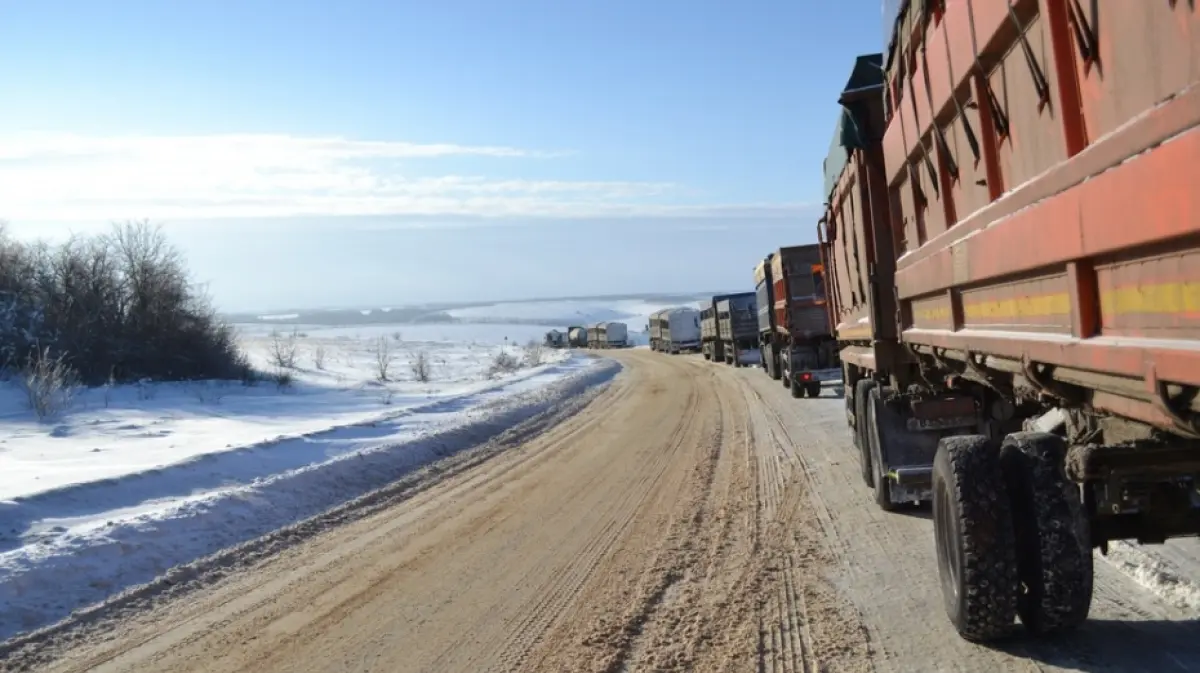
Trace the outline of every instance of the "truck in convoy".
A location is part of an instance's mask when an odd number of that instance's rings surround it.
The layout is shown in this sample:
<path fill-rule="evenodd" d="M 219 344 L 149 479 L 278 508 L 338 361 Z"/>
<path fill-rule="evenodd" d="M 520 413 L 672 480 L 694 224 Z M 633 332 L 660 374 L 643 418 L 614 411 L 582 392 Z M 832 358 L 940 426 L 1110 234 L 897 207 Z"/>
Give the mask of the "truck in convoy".
<path fill-rule="evenodd" d="M 754 291 L 726 296 L 715 303 L 718 337 L 721 343 L 721 351 L 725 362 L 736 367 L 758 362 L 760 358 L 758 351 L 757 311 Z"/>
<path fill-rule="evenodd" d="M 588 347 L 601 349 L 614 348 L 622 348 L 627 346 L 628 331 L 626 323 L 616 322 L 601 322 L 587 328 Z"/>
<path fill-rule="evenodd" d="M 773 342 L 775 325 L 774 314 L 774 298 L 771 271 L 771 262 L 775 253 L 771 253 L 754 267 L 754 279 L 756 291 L 756 307 L 760 360 L 760 364 L 766 374 L 776 380 L 780 380 L 781 376 L 777 358 L 773 357 L 768 346 Z"/>
<path fill-rule="evenodd" d="M 730 362 L 733 345 L 727 332 L 722 332 L 719 314 L 719 304 L 733 299 L 739 307 L 745 308 L 748 304 L 752 306 L 754 301 L 754 293 L 736 293 L 730 294 L 715 295 L 703 303 L 700 314 L 701 334 L 701 352 L 706 360 Z"/>
<path fill-rule="evenodd" d="M 769 374 L 790 389 L 793 397 L 819 397 L 823 383 L 841 380 L 842 373 L 837 344 L 831 330 L 823 278 L 824 267 L 819 243 L 779 248 L 756 268 L 755 277 L 758 301 L 758 337 L 762 363 Z M 764 298 L 769 301 L 768 310 L 764 312 L 762 304 Z"/>
<path fill-rule="evenodd" d="M 700 311 L 689 307 L 676 307 L 662 310 L 651 315 L 649 329 L 652 350 L 675 354 L 690 350 L 700 350 L 701 340 Z"/>
<path fill-rule="evenodd" d="M 647 331 L 649 342 L 649 346 L 652 351 L 659 351 L 661 342 L 663 341 L 662 331 L 663 326 L 661 316 L 666 312 L 666 308 L 650 314 L 648 318 Z"/>
<path fill-rule="evenodd" d="M 858 445 L 864 479 L 885 511 L 909 501 L 931 500 L 938 570 L 947 614 L 961 636 L 977 642 L 1006 637 L 1018 617 L 1030 633 L 1051 634 L 1075 628 L 1088 618 L 1093 586 L 1093 548 L 1105 554 L 1114 539 L 1151 543 L 1200 534 L 1200 176 L 1200 13 L 1188 2 L 1013 0 L 922 2 L 887 0 L 889 35 L 887 53 L 860 57 L 839 100 L 841 111 L 824 169 L 827 209 L 817 228 L 827 247 L 825 283 L 844 370 L 847 419 Z"/>
<path fill-rule="evenodd" d="M 588 344 L 588 328 L 581 326 L 570 326 L 567 331 L 567 340 L 568 346 L 578 348 L 585 348 Z"/>

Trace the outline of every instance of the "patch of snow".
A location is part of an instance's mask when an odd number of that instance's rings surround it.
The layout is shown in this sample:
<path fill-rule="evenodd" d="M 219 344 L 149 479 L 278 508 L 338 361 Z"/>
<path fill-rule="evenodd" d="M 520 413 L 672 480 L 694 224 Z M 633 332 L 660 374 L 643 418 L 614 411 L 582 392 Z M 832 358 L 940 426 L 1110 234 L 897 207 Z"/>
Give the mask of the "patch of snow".
<path fill-rule="evenodd" d="M 260 320 L 267 321 L 280 321 L 295 320 L 299 318 L 300 314 L 294 314 L 261 315 L 256 317 Z"/>
<path fill-rule="evenodd" d="M 1173 540 L 1162 546 L 1144 547 L 1121 541 L 1110 542 L 1109 553 L 1103 559 L 1176 608 L 1191 611 L 1200 616 L 1200 582 L 1196 572 L 1200 567 L 1200 555 L 1194 540 Z M 1184 552 L 1181 559 L 1184 563 L 1176 563 L 1171 552 Z M 1183 546 L 1191 547 L 1184 551 Z"/>
<path fill-rule="evenodd" d="M 618 367 L 613 363 L 558 350 L 545 351 L 546 363 L 491 381 L 484 373 L 503 345 L 386 340 L 396 354 L 390 380 L 378 381 L 374 367 L 379 340 L 323 333 L 298 338 L 299 360 L 293 388 L 281 390 L 266 382 L 250 388 L 234 383 L 147 384 L 83 392 L 72 407 L 51 422 L 41 424 L 21 404 L 15 387 L 0 386 L 0 417 L 10 431 L 0 441 L 0 640 L 44 625 L 197 558 L 304 519 L 377 488 L 407 472 L 476 443 L 585 388 L 606 380 Z M 270 338 L 252 334 L 242 338 L 249 357 L 262 367 L 269 362 Z M 421 351 L 435 367 L 433 382 L 414 381 L 408 363 Z M 319 348 L 326 354 L 323 370 L 312 360 Z"/>

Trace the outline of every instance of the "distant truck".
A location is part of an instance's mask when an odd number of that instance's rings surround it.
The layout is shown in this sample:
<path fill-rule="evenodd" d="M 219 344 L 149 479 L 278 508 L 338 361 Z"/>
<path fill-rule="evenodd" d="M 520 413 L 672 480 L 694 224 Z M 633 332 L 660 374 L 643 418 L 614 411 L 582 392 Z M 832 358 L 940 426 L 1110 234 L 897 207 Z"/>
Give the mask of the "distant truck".
<path fill-rule="evenodd" d="M 589 348 L 607 349 L 612 348 L 625 348 L 628 344 L 628 332 L 626 323 L 616 322 L 600 322 L 587 328 L 587 344 Z"/>
<path fill-rule="evenodd" d="M 551 348 L 562 348 L 566 346 L 567 342 L 567 334 L 561 331 L 552 329 L 545 334 L 544 341 L 544 345 Z"/>
<path fill-rule="evenodd" d="M 746 362 L 746 356 L 753 353 L 756 357 L 757 344 L 755 296 L 753 292 L 716 295 L 706 302 L 700 316 L 702 351 L 704 358 L 715 362 L 722 361 L 739 367 Z"/>
<path fill-rule="evenodd" d="M 766 296 L 771 303 L 771 310 L 765 312 L 759 307 L 757 327 L 763 365 L 769 374 L 789 388 L 793 397 L 819 397 L 823 383 L 839 381 L 842 375 L 838 346 L 831 329 L 823 280 L 824 268 L 820 243 L 780 248 L 761 263 L 754 273 L 759 301 Z"/>
<path fill-rule="evenodd" d="M 567 331 L 567 343 L 569 347 L 576 348 L 583 348 L 588 346 L 588 331 L 586 327 L 580 326 L 570 326 Z"/>
<path fill-rule="evenodd" d="M 756 292 L 756 305 L 760 359 L 760 363 L 765 373 L 775 380 L 782 378 L 777 358 L 772 356 L 772 351 L 768 346 L 773 343 L 775 329 L 773 285 L 771 271 L 771 263 L 776 253 L 771 253 L 756 265 L 754 271 L 754 277 Z"/>
<path fill-rule="evenodd" d="M 659 311 L 651 315 L 649 328 L 651 349 L 676 355 L 681 352 L 700 350 L 701 344 L 700 310 L 688 307 L 676 307 Z"/>

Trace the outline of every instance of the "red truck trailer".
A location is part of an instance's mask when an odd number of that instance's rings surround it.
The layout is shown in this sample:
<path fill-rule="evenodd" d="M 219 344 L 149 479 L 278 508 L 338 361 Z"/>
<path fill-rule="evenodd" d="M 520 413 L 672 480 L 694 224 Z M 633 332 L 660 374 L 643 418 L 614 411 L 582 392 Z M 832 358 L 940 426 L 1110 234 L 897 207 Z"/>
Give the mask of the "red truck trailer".
<path fill-rule="evenodd" d="M 847 388 L 847 418 L 860 451 L 864 478 L 885 510 L 916 500 L 932 500 L 938 566 L 947 614 L 962 637 L 983 642 L 1008 635 L 1017 618 L 1033 633 L 1065 632 L 1086 620 L 1092 599 L 1092 551 L 1120 538 L 1149 544 L 1200 533 L 1200 122 L 1200 14 L 1190 2 L 1038 0 L 889 1 L 892 27 L 886 54 L 860 58 L 841 98 L 842 113 L 825 167 L 828 208 L 817 230 L 827 246 L 826 285 Z"/>
<path fill-rule="evenodd" d="M 780 248 L 767 257 L 756 269 L 755 278 L 759 303 L 766 294 L 771 310 L 764 316 L 761 304 L 759 316 L 759 338 L 763 364 L 769 374 L 790 389 L 792 396 L 816 398 L 821 394 L 822 384 L 841 380 L 842 374 L 837 347 L 830 325 L 824 281 L 824 256 L 818 243 Z"/>

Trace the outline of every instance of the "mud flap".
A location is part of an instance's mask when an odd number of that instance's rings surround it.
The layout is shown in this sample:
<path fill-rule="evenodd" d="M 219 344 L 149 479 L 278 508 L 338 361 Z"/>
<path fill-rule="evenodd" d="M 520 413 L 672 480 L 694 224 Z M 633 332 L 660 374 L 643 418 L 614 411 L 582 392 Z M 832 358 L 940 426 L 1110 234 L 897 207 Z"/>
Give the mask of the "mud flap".
<path fill-rule="evenodd" d="M 935 433 L 909 431 L 907 417 L 885 401 L 886 389 L 877 389 L 870 397 L 878 438 L 878 462 L 875 466 L 876 480 L 886 479 L 889 483 L 891 502 L 897 504 L 930 501 L 932 497 L 933 464 L 937 453 L 939 438 Z"/>

